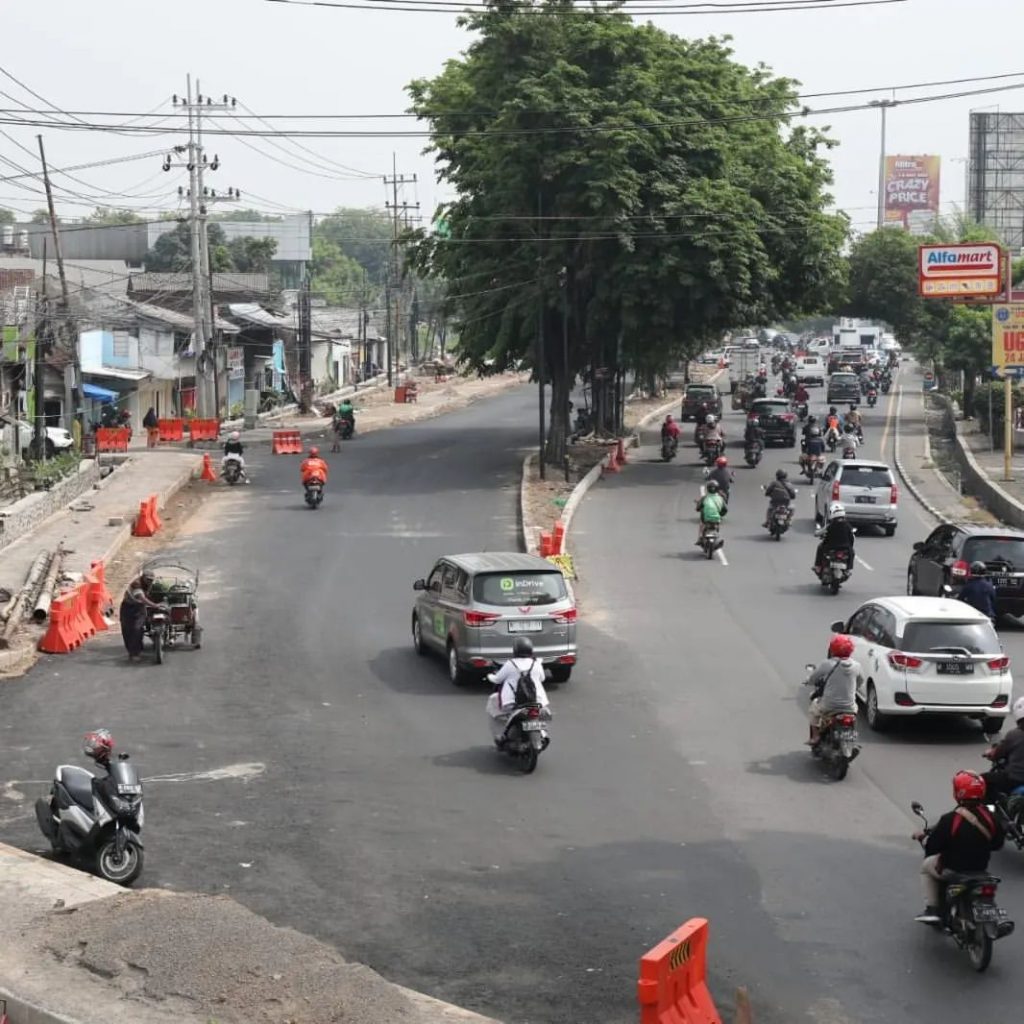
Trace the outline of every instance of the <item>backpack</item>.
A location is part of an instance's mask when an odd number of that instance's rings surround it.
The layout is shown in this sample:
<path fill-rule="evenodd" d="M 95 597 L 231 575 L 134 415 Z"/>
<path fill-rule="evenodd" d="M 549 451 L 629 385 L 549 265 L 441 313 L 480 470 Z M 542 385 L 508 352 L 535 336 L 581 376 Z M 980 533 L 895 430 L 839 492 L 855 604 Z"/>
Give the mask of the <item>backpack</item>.
<path fill-rule="evenodd" d="M 537 663 L 535 659 L 531 664 L 530 668 L 521 672 L 517 681 L 515 691 L 515 706 L 538 703 L 538 699 L 536 685 L 531 676 L 532 668 Z"/>

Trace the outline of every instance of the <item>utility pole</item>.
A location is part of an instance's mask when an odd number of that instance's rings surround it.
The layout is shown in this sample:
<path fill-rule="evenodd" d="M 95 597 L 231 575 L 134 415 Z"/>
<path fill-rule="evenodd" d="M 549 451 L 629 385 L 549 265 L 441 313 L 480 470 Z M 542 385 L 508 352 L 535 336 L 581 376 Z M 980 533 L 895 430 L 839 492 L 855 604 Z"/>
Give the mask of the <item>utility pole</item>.
<path fill-rule="evenodd" d="M 410 211 L 419 209 L 419 203 L 410 204 L 405 202 L 399 203 L 398 187 L 408 184 L 415 184 L 417 180 L 416 175 L 409 177 L 397 175 L 397 156 L 393 153 L 393 176 L 383 178 L 385 187 L 390 186 L 392 190 L 392 198 L 390 202 L 386 201 L 385 206 L 391 212 L 393 229 L 392 250 L 388 273 L 391 294 L 395 300 L 393 317 L 389 300 L 388 313 L 389 326 L 388 331 L 387 376 L 389 388 L 393 383 L 393 364 L 400 363 L 400 339 L 402 332 L 401 299 L 401 267 L 399 255 L 399 219 Z M 395 357 L 391 352 L 395 348 Z"/>
<path fill-rule="evenodd" d="M 46 273 L 47 267 L 47 245 L 44 237 L 43 254 L 43 296 L 42 300 L 44 315 L 40 325 L 41 329 L 36 330 L 33 373 L 34 401 L 34 440 L 36 457 L 43 460 L 47 457 L 46 444 L 44 376 L 45 372 L 44 355 L 44 339 L 52 340 L 53 334 Z"/>
<path fill-rule="evenodd" d="M 73 330 L 70 318 L 70 303 L 59 232 L 42 136 L 37 135 L 50 223 L 61 286 L 61 321 L 58 335 L 63 347 L 70 347 L 72 358 L 72 368 L 70 376 L 66 367 L 64 371 L 65 384 L 64 395 L 64 413 L 63 417 L 65 429 L 72 432 L 76 416 L 76 389 L 79 382 L 80 368 L 77 333 Z M 45 447 L 45 425 L 43 431 L 43 446 Z"/>
<path fill-rule="evenodd" d="M 886 149 L 886 121 L 887 109 L 898 104 L 895 99 L 869 101 L 868 105 L 879 108 L 881 116 L 881 132 L 878 177 L 878 193 L 877 228 L 882 228 L 885 223 L 885 171 Z"/>

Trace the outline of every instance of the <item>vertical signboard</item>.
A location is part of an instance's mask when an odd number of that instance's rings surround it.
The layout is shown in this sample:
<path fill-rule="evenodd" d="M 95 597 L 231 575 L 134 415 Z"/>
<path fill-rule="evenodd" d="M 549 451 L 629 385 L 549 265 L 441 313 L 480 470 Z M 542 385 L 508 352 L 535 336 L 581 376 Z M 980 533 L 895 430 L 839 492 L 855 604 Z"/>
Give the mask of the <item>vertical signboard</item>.
<path fill-rule="evenodd" d="M 916 156 L 895 155 L 885 157 L 885 206 L 884 221 L 886 226 L 900 226 L 916 234 L 925 234 L 932 230 L 939 211 L 940 179 L 940 157 L 927 155 Z"/>
<path fill-rule="evenodd" d="M 992 354 L 992 366 L 1002 371 L 1009 369 L 1024 370 L 1024 304 L 1002 304 L 992 306 L 993 349 Z"/>

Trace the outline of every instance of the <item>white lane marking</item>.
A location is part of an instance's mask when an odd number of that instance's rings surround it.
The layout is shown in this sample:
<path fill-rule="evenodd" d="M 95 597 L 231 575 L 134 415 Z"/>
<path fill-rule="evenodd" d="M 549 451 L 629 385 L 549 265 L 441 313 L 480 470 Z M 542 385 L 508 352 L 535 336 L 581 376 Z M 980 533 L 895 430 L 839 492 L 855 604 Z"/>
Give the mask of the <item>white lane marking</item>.
<path fill-rule="evenodd" d="M 869 571 L 874 571 L 872 567 L 868 564 L 859 556 L 855 555 L 855 561 Z"/>
<path fill-rule="evenodd" d="M 722 565 L 727 567 L 729 563 L 724 553 L 723 549 L 719 548 L 716 552 L 716 555 L 720 561 Z"/>
<path fill-rule="evenodd" d="M 174 783 L 182 782 L 236 780 L 247 782 L 263 774 L 267 768 L 264 763 L 241 763 L 201 772 L 190 772 L 148 777 L 144 779 L 145 783 L 161 782 Z"/>

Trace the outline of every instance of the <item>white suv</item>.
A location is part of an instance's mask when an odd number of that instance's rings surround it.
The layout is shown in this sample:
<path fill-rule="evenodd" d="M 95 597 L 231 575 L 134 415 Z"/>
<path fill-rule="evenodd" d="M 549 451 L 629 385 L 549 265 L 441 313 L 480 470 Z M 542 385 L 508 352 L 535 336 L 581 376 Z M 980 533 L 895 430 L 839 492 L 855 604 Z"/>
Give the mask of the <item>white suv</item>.
<path fill-rule="evenodd" d="M 862 702 L 870 728 L 883 731 L 896 716 L 911 716 L 926 713 L 963 715 L 980 720 L 985 734 L 998 733 L 1009 711 L 1013 689 L 1009 657 L 1005 655 L 990 620 L 982 612 L 952 598 L 894 596 L 877 598 L 862 605 L 847 621 L 832 622 L 831 631 L 848 633 L 854 643 L 854 657 L 864 672 L 858 680 L 858 699 Z"/>

